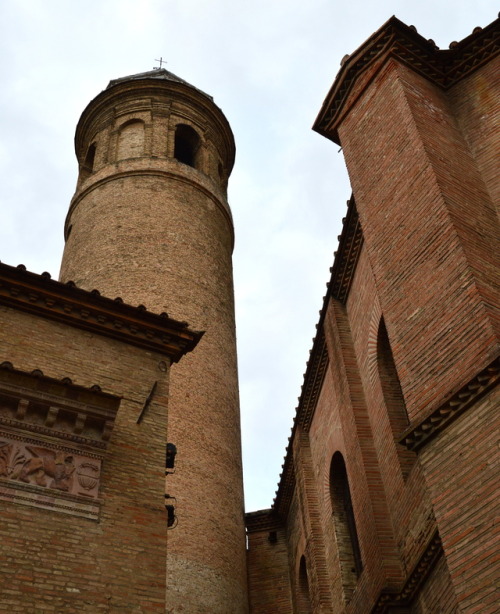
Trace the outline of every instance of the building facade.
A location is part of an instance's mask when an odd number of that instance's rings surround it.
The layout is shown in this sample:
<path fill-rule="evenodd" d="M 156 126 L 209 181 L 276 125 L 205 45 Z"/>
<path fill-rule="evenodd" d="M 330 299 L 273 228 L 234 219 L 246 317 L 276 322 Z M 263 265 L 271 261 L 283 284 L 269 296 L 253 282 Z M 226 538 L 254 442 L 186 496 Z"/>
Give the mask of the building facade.
<path fill-rule="evenodd" d="M 494 612 L 498 611 L 495 520 L 498 488 L 498 392 L 499 220 L 498 130 L 500 110 L 497 21 L 444 51 L 393 17 L 351 56 L 347 55 L 313 128 L 342 147 L 353 190 L 321 315 L 273 508 L 247 515 L 250 600 L 252 614 L 341 612 L 364 613 Z"/>
<path fill-rule="evenodd" d="M 3 499 L 26 505 L 6 507 L 4 579 L 11 579 L 4 602 L 11 612 L 46 611 L 183 612 L 248 612 L 246 559 L 232 271 L 233 223 L 227 200 L 227 182 L 234 162 L 235 146 L 229 123 L 210 97 L 164 69 L 116 79 L 87 106 L 78 124 L 75 141 L 80 173 L 65 225 L 65 246 L 59 282 L 4 265 L 2 272 L 22 287 L 20 301 L 8 297 L 18 291 L 6 283 L 2 303 L 2 358 L 6 383 L 4 415 L 5 439 L 1 439 Z M 10 394 L 11 376 L 28 383 Z M 92 429 L 96 422 L 103 431 L 94 443 Z M 27 403 L 26 425 L 16 418 Z M 46 512 L 70 510 L 75 519 Z M 61 389 L 48 403 L 44 390 Z M 79 402 L 67 409 L 66 394 Z M 79 479 L 95 484 L 87 493 Z M 112 407 L 101 417 L 100 402 Z M 133 348 L 136 336 L 141 336 L 140 351 Z M 95 411 L 86 417 L 85 399 Z M 107 344 L 108 329 L 112 329 L 112 349 Z M 59 438 L 73 442 L 61 448 Z"/>
<path fill-rule="evenodd" d="M 1 502 L 0 612 L 161 612 L 193 614 L 421 614 L 498 611 L 495 591 L 496 429 L 498 419 L 499 237 L 498 125 L 499 119 L 498 21 L 444 50 L 393 17 L 344 62 L 316 120 L 315 130 L 343 148 L 352 191 L 273 507 L 244 515 L 243 504 L 232 272 L 233 225 L 226 192 L 236 149 L 229 124 L 211 97 L 163 69 L 115 80 L 86 107 L 75 131 L 79 178 L 66 221 L 60 282 L 0 263 L 0 496 Z"/>

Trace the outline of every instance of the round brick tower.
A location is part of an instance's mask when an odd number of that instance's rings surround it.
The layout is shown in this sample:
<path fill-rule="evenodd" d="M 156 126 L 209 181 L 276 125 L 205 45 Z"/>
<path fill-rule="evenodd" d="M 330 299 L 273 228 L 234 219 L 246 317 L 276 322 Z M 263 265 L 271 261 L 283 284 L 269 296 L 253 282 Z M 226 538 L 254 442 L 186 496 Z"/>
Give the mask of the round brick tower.
<path fill-rule="evenodd" d="M 232 270 L 233 228 L 226 190 L 235 155 L 234 139 L 227 120 L 212 98 L 164 69 L 160 69 L 115 80 L 86 107 L 76 129 L 75 146 L 80 169 L 76 192 L 71 203 L 65 226 L 66 243 L 60 275 L 61 281 L 72 280 L 87 291 L 95 288 L 108 297 L 121 297 L 125 302 L 169 315 L 205 332 L 197 349 L 171 370 L 168 428 L 168 439 L 178 447 L 174 474 L 167 477 L 168 494 L 176 497 L 177 527 L 169 532 L 167 560 L 167 612 L 236 614 L 247 612 L 242 476 Z"/>

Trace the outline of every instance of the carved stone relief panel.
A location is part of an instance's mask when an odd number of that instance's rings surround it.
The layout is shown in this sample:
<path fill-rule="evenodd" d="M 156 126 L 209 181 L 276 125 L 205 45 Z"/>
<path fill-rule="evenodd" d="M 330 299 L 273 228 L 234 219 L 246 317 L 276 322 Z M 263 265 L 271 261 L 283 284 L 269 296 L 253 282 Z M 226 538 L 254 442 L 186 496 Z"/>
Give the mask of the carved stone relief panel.
<path fill-rule="evenodd" d="M 99 490 L 102 459 L 94 455 L 87 455 L 69 448 L 34 441 L 20 441 L 0 432 L 0 499 L 13 501 L 27 505 L 33 505 L 97 519 L 100 505 Z"/>
<path fill-rule="evenodd" d="M 75 495 L 97 498 L 101 466 L 101 459 L 91 458 L 63 449 L 55 449 L 12 440 L 0 436 L 0 477 L 24 483 L 57 490 Z"/>
<path fill-rule="evenodd" d="M 120 399 L 93 389 L 87 389 L 65 382 L 56 381 L 39 374 L 28 374 L 11 368 L 7 370 L 0 369 L 0 500 L 9 501 L 24 505 L 40 507 L 97 520 L 101 503 L 99 496 L 102 465 Z"/>

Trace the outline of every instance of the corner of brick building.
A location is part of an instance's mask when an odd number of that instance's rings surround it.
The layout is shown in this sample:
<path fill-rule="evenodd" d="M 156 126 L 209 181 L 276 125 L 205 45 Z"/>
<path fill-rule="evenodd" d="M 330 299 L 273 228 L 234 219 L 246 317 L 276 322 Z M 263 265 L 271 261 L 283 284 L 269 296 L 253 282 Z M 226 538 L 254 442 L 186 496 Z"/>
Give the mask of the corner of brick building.
<path fill-rule="evenodd" d="M 2 577 L 1 610 L 12 612 L 73 612 L 126 611 L 157 612 L 165 608 L 167 517 L 165 506 L 165 456 L 170 362 L 177 361 L 197 337 L 183 325 L 33 274 L 1 264 L 0 269 L 1 286 L 0 427 L 0 495 L 2 506 L 0 573 Z M 169 333 L 169 348 L 159 339 Z"/>
<path fill-rule="evenodd" d="M 494 490 L 494 416 L 498 401 L 498 243 L 498 117 L 500 108 L 498 86 L 498 20 L 444 52 L 393 17 L 344 63 L 315 124 L 316 131 L 342 145 L 353 191 L 311 355 L 275 505 L 287 538 L 290 580 L 294 612 L 405 613 L 495 611 L 493 554 Z M 351 520 L 346 524 L 337 485 L 344 461 L 346 473 L 343 480 Z M 300 560 L 305 560 L 308 598 L 301 602 Z M 272 609 L 253 607 L 252 614 L 270 613 Z"/>

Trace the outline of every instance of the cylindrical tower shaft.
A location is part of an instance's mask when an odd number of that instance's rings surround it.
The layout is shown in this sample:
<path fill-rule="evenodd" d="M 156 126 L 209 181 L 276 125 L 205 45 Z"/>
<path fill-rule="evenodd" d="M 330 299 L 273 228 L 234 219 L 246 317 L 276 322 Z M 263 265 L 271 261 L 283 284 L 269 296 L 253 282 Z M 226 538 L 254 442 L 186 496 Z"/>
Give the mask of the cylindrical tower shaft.
<path fill-rule="evenodd" d="M 178 447 L 175 474 L 168 477 L 168 492 L 177 499 L 178 528 L 169 532 L 167 563 L 167 609 L 172 612 L 241 614 L 247 611 L 241 456 L 232 271 L 233 226 L 225 190 L 234 159 L 234 140 L 227 120 L 211 98 L 163 69 L 114 81 L 86 107 L 76 130 L 76 151 L 80 166 L 79 182 L 66 220 L 66 243 L 60 276 L 62 281 L 73 280 L 78 286 L 110 296 L 188 321 L 191 327 L 206 332 L 195 351 L 172 369 L 168 418 L 169 440 Z"/>

